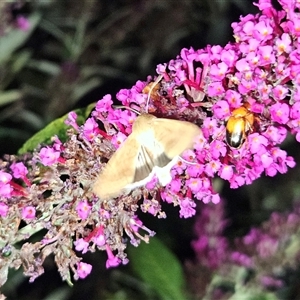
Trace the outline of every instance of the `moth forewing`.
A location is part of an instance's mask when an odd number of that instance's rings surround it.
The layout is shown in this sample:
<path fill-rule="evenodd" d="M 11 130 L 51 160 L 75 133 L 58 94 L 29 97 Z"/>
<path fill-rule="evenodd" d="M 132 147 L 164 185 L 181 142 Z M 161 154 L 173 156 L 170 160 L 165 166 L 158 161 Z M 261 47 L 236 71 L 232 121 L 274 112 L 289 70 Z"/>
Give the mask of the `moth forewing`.
<path fill-rule="evenodd" d="M 93 187 L 93 191 L 100 199 L 104 199 L 111 198 L 118 196 L 127 185 L 133 182 L 135 171 L 135 164 L 139 151 L 139 144 L 132 133 L 112 156 L 96 180 Z"/>
<path fill-rule="evenodd" d="M 155 166 L 163 167 L 167 165 L 170 161 L 170 160 L 163 152 L 163 148 L 161 147 L 153 140 L 151 145 L 148 144 L 149 147 L 142 145 L 139 152 L 137 160 L 136 165 L 134 180 L 134 181 L 138 181 L 142 180 L 150 174 Z"/>
<path fill-rule="evenodd" d="M 196 125 L 192 123 L 185 121 L 174 120 L 164 119 L 155 119 L 153 126 L 154 126 L 155 138 L 161 144 L 164 149 L 165 154 L 171 159 L 182 154 L 185 150 L 193 148 L 194 143 L 197 136 L 201 134 L 201 129 Z"/>

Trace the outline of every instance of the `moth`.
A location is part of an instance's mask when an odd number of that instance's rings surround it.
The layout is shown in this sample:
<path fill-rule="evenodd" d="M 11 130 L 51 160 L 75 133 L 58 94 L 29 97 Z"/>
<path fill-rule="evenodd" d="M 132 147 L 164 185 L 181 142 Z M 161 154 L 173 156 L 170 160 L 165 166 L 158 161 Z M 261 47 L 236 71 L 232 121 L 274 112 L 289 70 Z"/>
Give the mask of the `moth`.
<path fill-rule="evenodd" d="M 133 124 L 132 132 L 121 146 L 112 156 L 96 180 L 93 186 L 93 192 L 102 200 L 116 197 L 123 193 L 128 193 L 135 188 L 143 186 L 149 182 L 155 174 L 159 182 L 162 186 L 166 186 L 172 179 L 170 171 L 177 162 L 183 152 L 188 149 L 192 149 L 196 137 L 201 134 L 201 129 L 196 125 L 190 122 L 163 118 L 159 118 L 147 113 L 138 116 Z"/>
<path fill-rule="evenodd" d="M 169 119 L 159 118 L 149 114 L 143 114 L 138 116 L 133 125 L 132 132 L 121 146 L 112 156 L 96 180 L 93 187 L 93 192 L 101 199 L 106 199 L 116 197 L 123 193 L 127 193 L 137 187 L 143 186 L 150 181 L 155 173 L 161 185 L 165 186 L 172 180 L 170 170 L 177 162 L 180 156 L 185 150 L 193 148 L 194 140 L 201 132 L 200 128 L 194 124 L 186 121 L 173 120 Z"/>

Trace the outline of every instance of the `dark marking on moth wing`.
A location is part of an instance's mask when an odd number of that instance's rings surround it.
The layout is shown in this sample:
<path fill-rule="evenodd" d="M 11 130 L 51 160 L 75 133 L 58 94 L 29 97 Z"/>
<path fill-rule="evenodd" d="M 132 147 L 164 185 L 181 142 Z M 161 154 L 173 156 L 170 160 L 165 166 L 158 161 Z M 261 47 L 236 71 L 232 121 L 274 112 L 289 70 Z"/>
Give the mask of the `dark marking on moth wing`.
<path fill-rule="evenodd" d="M 140 152 L 138 156 L 138 162 L 136 166 L 134 178 L 133 182 L 137 182 L 147 178 L 152 171 L 155 166 L 161 167 L 161 168 L 167 165 L 171 160 L 164 152 L 159 154 L 158 156 L 154 156 L 147 148 L 142 146 Z"/>

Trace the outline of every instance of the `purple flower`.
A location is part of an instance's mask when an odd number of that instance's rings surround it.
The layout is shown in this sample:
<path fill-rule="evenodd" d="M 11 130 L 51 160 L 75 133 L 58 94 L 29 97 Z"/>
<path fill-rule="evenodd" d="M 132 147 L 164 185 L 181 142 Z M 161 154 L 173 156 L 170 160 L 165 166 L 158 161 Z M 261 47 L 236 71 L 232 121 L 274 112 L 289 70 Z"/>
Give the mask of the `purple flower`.
<path fill-rule="evenodd" d="M 180 217 L 187 218 L 191 217 L 191 216 L 195 215 L 196 211 L 194 208 L 195 206 L 196 208 L 196 204 L 188 198 L 186 198 L 180 201 Z"/>
<path fill-rule="evenodd" d="M 77 265 L 77 276 L 82 279 L 86 278 L 91 272 L 92 270 L 92 265 L 82 262 L 79 262 Z"/>
<path fill-rule="evenodd" d="M 49 147 L 45 147 L 41 149 L 39 155 L 40 153 L 40 158 L 42 163 L 46 166 L 49 166 L 54 164 L 58 162 L 60 157 L 60 153 L 59 151 L 55 151 L 53 148 Z"/>
<path fill-rule="evenodd" d="M 82 201 L 81 201 L 77 204 L 76 209 L 77 212 L 79 217 L 84 220 L 87 219 L 90 213 L 92 207 L 90 205 L 86 200 Z"/>
<path fill-rule="evenodd" d="M 97 134 L 99 134 L 98 125 L 94 119 L 92 118 L 88 118 L 84 124 L 83 127 L 83 133 L 86 138 L 88 141 L 92 141 Z"/>
<path fill-rule="evenodd" d="M 115 267 L 119 265 L 121 262 L 120 257 L 119 259 L 116 255 L 115 257 L 110 247 L 106 244 L 106 250 L 108 258 L 106 262 L 106 267 L 107 269 L 111 267 Z"/>
<path fill-rule="evenodd" d="M 65 120 L 65 124 L 68 125 L 72 126 L 74 129 L 78 131 L 79 127 L 77 123 L 76 122 L 77 118 L 77 114 L 74 112 L 70 112 L 68 115 L 67 119 Z"/>
<path fill-rule="evenodd" d="M 26 220 L 30 220 L 35 218 L 36 212 L 36 208 L 32 206 L 27 206 L 22 209 L 22 219 Z"/>
<path fill-rule="evenodd" d="M 31 25 L 28 19 L 23 16 L 18 16 L 16 20 L 16 24 L 19 29 L 26 32 L 27 31 L 29 30 Z"/>

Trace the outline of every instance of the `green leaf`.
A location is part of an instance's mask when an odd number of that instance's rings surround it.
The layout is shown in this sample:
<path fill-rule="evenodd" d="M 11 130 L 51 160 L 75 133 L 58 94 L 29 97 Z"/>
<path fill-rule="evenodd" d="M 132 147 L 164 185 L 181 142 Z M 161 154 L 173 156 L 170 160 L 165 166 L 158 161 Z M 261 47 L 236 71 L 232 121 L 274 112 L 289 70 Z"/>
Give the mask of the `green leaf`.
<path fill-rule="evenodd" d="M 7 60 L 12 54 L 15 51 L 26 42 L 38 24 L 42 16 L 38 13 L 33 13 L 28 19 L 31 25 L 29 30 L 25 31 L 23 31 L 19 29 L 13 29 L 7 34 L 3 36 L 1 36 L 0 47 L 0 64 Z"/>
<path fill-rule="evenodd" d="M 1 92 L 0 95 L 0 106 L 3 106 L 9 104 L 18 100 L 21 98 L 22 94 L 19 90 L 7 90 L 9 91 Z"/>
<path fill-rule="evenodd" d="M 94 89 L 102 85 L 102 80 L 97 78 L 92 78 L 87 81 L 75 87 L 74 88 L 72 96 L 73 100 L 72 102 L 75 103 L 85 95 Z"/>
<path fill-rule="evenodd" d="M 31 56 L 31 51 L 27 50 L 24 50 L 19 52 L 14 55 L 13 56 L 11 62 L 12 60 L 12 66 L 11 70 L 13 74 L 18 74 L 24 67 L 28 62 Z"/>
<path fill-rule="evenodd" d="M 45 60 L 41 60 L 31 59 L 28 63 L 27 67 L 38 71 L 51 76 L 57 76 L 61 70 L 60 66 L 56 63 L 49 61 Z"/>
<path fill-rule="evenodd" d="M 175 255 L 157 238 L 151 238 L 149 244 L 142 243 L 137 248 L 131 247 L 128 248 L 128 252 L 131 265 L 135 273 L 140 277 L 156 291 L 160 295 L 161 299 L 185 299 L 187 298 L 183 291 L 184 285 L 185 285 L 182 267 Z"/>
<path fill-rule="evenodd" d="M 32 152 L 39 144 L 51 144 L 51 138 L 56 135 L 64 142 L 67 138 L 66 132 L 69 126 L 64 123 L 65 119 L 66 119 L 68 114 L 64 115 L 64 116 L 53 121 L 44 128 L 31 137 L 28 141 L 25 142 L 23 146 L 19 149 L 18 154 L 23 154 L 28 152 Z M 86 119 L 91 111 L 94 105 L 89 105 L 87 108 L 74 110 L 78 116 L 77 120 L 77 124 L 79 125 L 83 124 Z"/>

